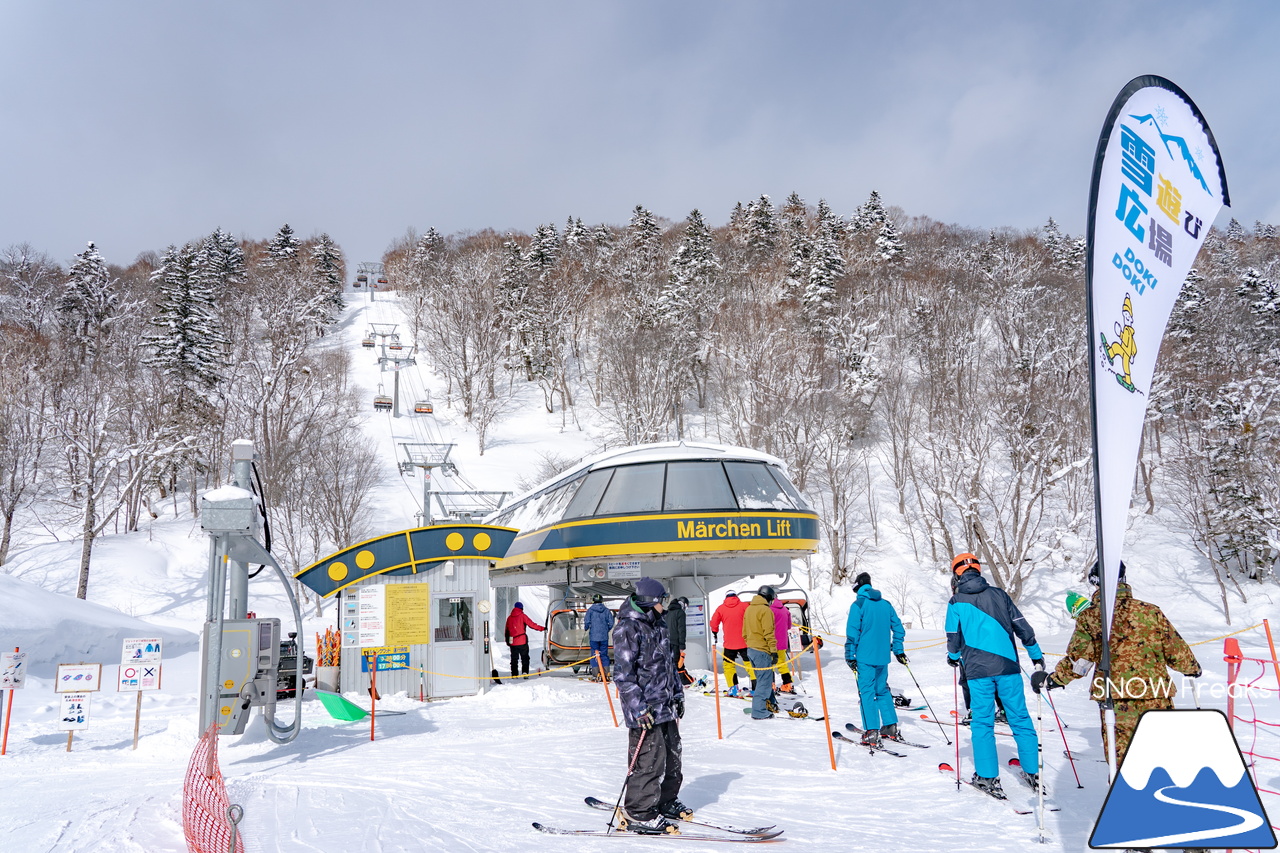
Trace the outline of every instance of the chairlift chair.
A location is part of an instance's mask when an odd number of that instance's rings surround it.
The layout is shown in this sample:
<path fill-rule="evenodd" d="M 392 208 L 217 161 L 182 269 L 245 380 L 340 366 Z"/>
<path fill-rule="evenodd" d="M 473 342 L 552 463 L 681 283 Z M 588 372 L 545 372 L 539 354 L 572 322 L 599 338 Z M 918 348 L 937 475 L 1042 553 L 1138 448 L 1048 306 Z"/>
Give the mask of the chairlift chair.
<path fill-rule="evenodd" d="M 377 280 L 378 286 L 385 286 L 389 284 L 387 277 L 383 276 L 379 276 Z"/>
<path fill-rule="evenodd" d="M 433 403 L 429 400 L 421 400 L 414 403 L 414 412 L 418 414 L 433 414 Z"/>
<path fill-rule="evenodd" d="M 383 394 L 379 394 L 374 397 L 374 409 L 378 411 L 390 411 L 393 406 L 393 397 Z"/>
<path fill-rule="evenodd" d="M 359 287 L 362 285 L 367 285 L 368 281 L 368 278 L 366 274 L 360 273 L 356 278 L 354 285 L 355 287 Z"/>
<path fill-rule="evenodd" d="M 367 348 L 375 348 L 375 340 L 371 337 L 364 337 L 361 343 L 362 347 Z"/>

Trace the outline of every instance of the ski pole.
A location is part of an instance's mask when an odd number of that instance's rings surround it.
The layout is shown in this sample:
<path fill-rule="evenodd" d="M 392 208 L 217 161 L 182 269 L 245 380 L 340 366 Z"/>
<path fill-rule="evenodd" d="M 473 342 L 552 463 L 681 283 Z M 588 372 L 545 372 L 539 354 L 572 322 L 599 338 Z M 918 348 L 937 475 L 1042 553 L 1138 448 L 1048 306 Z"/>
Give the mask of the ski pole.
<path fill-rule="evenodd" d="M 1082 789 L 1084 787 L 1080 781 L 1073 757 L 1065 738 L 1065 728 L 1057 711 L 1051 696 L 1046 688 L 1044 692 L 1053 713 L 1063 741 L 1066 755 L 1068 758 L 1077 782 L 1077 787 Z"/>
<path fill-rule="evenodd" d="M 1047 699 L 1052 711 L 1064 745 L 1064 752 L 1069 761 L 1076 779 L 1078 790 L 1084 787 L 1081 782 L 1077 771 L 1073 756 L 1065 737 L 1065 727 L 1061 719 L 1056 710 L 1056 706 L 1052 699 L 1051 692 L 1045 687 L 1042 692 Z M 1020 665 L 1020 670 L 1026 675 L 1025 669 Z"/>
<path fill-rule="evenodd" d="M 1042 707 L 1043 707 L 1042 695 L 1037 692 L 1037 742 L 1038 760 L 1037 783 L 1037 800 L 1039 839 L 1040 844 L 1045 843 L 1044 826 L 1044 807 L 1043 796 L 1044 792 L 1043 725 Z"/>
<path fill-rule="evenodd" d="M 646 736 L 649 730 L 647 729 L 642 729 L 641 734 L 638 740 L 635 752 L 631 758 L 627 773 L 625 778 L 609 822 L 607 831 L 610 833 L 614 830 L 614 820 L 616 819 L 619 807 L 633 771 Z"/>
<path fill-rule="evenodd" d="M 1196 710 L 1201 708 L 1198 692 L 1199 690 L 1198 679 L 1192 676 L 1192 694 Z"/>
<path fill-rule="evenodd" d="M 954 710 L 953 714 L 956 738 L 955 740 L 956 752 L 956 779 L 957 791 L 959 791 L 961 783 L 960 766 L 960 752 L 958 728 L 959 721 L 958 706 L 958 668 L 953 667 L 953 700 Z"/>
<path fill-rule="evenodd" d="M 950 745 L 950 740 L 945 734 L 945 728 L 932 708 L 930 703 L 920 686 L 911 669 L 908 664 L 904 664 L 918 691 L 924 699 L 931 715 L 940 728 L 948 745 Z"/>

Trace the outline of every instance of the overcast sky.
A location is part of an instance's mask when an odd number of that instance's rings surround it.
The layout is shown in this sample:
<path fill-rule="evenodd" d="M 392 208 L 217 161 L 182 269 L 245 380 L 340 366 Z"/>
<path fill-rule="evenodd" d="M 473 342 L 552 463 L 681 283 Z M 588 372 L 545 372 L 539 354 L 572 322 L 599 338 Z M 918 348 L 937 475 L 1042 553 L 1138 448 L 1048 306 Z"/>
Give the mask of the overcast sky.
<path fill-rule="evenodd" d="M 626 223 L 636 203 L 676 222 L 698 207 L 713 225 L 725 222 L 735 202 L 798 191 L 811 205 L 823 198 L 846 217 L 874 190 L 908 214 L 977 227 L 1035 228 L 1052 216 L 1073 236 L 1083 233 L 1092 155 L 1109 105 L 1126 82 L 1139 74 L 1165 75 L 1187 91 L 1207 117 L 1223 155 L 1233 206 L 1218 219 L 1280 223 L 1279 3 L 1022 1 L 1014 2 L 751 2 L 747 0 L 618 2 L 349 0 L 181 2 L 150 0 L 0 0 L 0 248 L 26 241 L 64 264 L 91 239 L 112 263 L 128 264 L 141 252 L 201 237 L 219 226 L 241 237 L 266 238 L 287 221 L 302 237 L 329 232 L 353 262 L 375 259 L 408 229 L 529 231 L 545 222 Z"/>

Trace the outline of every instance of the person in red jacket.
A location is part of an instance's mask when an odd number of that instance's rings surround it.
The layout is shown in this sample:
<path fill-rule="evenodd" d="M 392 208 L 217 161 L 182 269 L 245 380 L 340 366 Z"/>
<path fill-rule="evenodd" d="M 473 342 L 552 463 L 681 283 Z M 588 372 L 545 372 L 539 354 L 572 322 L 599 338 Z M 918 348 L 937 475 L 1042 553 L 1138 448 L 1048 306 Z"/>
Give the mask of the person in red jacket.
<path fill-rule="evenodd" d="M 725 636 L 723 657 L 724 661 L 723 668 L 726 682 L 730 684 L 729 696 L 738 696 L 737 671 L 734 661 L 740 659 L 754 690 L 755 676 L 747 656 L 747 646 L 743 631 L 743 623 L 746 607 L 739 599 L 736 592 L 728 591 L 723 602 L 714 612 L 710 624 L 713 635 L 718 642 L 718 634 L 723 626 Z"/>
<path fill-rule="evenodd" d="M 528 638 L 526 629 L 531 628 L 538 631 L 545 631 L 545 627 L 537 624 L 525 614 L 522 602 L 516 602 L 505 624 L 505 638 L 511 653 L 511 676 L 516 678 L 518 664 L 522 666 L 524 675 L 528 675 L 530 659 Z"/>

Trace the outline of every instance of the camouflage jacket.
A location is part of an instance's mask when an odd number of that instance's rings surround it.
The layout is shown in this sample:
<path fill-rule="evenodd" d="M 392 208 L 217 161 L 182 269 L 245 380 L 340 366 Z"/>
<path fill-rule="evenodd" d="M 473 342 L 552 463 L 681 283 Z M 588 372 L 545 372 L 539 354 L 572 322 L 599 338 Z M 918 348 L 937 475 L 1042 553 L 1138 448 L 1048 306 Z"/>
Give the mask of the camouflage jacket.
<path fill-rule="evenodd" d="M 1130 700 L 1172 697 L 1177 693 L 1176 687 L 1168 672 L 1169 667 L 1186 675 L 1196 675 L 1202 670 L 1191 649 L 1156 605 L 1135 599 L 1128 584 L 1120 583 L 1117 588 L 1111 637 L 1111 677 L 1113 698 Z M 1063 685 L 1089 674 L 1101 657 L 1101 607 L 1099 590 L 1093 594 L 1092 604 L 1077 617 L 1075 629 L 1064 657 L 1053 671 L 1053 679 Z M 1092 683 L 1091 697 L 1098 702 L 1104 698 L 1103 682 L 1096 676 Z"/>

